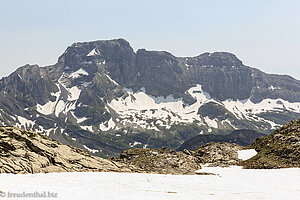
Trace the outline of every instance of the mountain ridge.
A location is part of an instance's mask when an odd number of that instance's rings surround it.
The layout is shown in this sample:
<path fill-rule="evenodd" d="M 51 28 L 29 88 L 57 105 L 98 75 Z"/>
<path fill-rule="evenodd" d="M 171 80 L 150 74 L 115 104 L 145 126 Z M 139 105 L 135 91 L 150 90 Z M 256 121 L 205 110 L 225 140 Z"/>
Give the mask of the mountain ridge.
<path fill-rule="evenodd" d="M 267 74 L 257 69 L 246 66 L 233 54 L 224 52 L 206 53 L 193 57 L 176 57 L 168 52 L 140 50 L 135 52 L 128 42 L 122 38 L 114 40 L 74 43 L 60 56 L 56 64 L 44 67 L 26 65 L 18 69 L 9 76 L 0 79 L 0 120 L 2 124 L 9 124 L 37 131 L 68 144 L 74 143 L 82 148 L 89 145 L 90 149 L 104 150 L 102 156 L 114 155 L 127 148 L 148 146 L 156 148 L 164 146 L 175 149 L 179 147 L 183 142 L 201 133 L 217 134 L 228 133 L 238 129 L 251 129 L 267 133 L 295 118 L 300 118 L 300 81 L 288 76 Z"/>

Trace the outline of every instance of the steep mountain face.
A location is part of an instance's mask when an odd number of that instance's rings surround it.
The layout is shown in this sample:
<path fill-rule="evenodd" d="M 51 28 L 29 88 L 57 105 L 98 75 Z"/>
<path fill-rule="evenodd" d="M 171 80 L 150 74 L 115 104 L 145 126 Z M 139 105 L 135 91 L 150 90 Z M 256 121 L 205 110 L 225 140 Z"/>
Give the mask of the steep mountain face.
<path fill-rule="evenodd" d="M 246 66 L 233 54 L 223 52 L 205 53 L 195 57 L 178 58 L 167 52 L 149 51 L 143 49 L 136 52 L 132 49 L 128 42 L 122 39 L 79 43 L 72 44 L 59 58 L 55 65 L 44 67 L 26 65 L 21 67 L 9 76 L 1 79 L 0 84 L 0 123 L 15 125 L 40 132 L 64 143 L 95 150 L 94 154 L 102 156 L 115 155 L 123 150 L 133 147 L 149 147 L 158 148 L 163 146 L 171 148 L 178 148 L 182 142 L 200 134 L 228 133 L 237 129 L 251 129 L 267 133 L 295 118 L 300 118 L 300 81 L 287 76 L 265 74 L 257 69 Z"/>

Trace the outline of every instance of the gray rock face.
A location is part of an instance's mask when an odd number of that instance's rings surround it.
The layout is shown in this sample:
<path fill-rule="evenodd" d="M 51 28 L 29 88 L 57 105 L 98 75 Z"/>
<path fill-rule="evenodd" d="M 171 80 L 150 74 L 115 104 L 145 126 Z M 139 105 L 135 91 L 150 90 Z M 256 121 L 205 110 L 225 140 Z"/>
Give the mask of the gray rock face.
<path fill-rule="evenodd" d="M 61 144 L 53 140 L 34 132 L 33 132 L 11 127 L 0 127 L 0 173 L 37 173 L 60 172 L 82 172 L 86 171 L 101 172 L 130 172 L 136 169 L 131 166 L 125 167 L 124 165 L 104 159 L 90 155 L 87 151 Z"/>
<path fill-rule="evenodd" d="M 98 151 L 95 155 L 104 156 L 116 155 L 134 144 L 156 148 L 164 146 L 175 149 L 179 147 L 184 141 L 201 133 L 208 134 L 223 134 L 231 132 L 235 129 L 251 129 L 267 133 L 295 118 L 300 118 L 300 103 L 291 105 L 289 103 L 300 102 L 300 81 L 288 76 L 273 75 L 264 73 L 257 69 L 246 66 L 233 54 L 225 52 L 205 53 L 195 57 L 176 57 L 168 52 L 160 51 L 149 51 L 142 49 L 135 52 L 127 41 L 123 39 L 76 43 L 67 48 L 55 65 L 43 67 L 26 65 L 21 67 L 9 76 L 0 80 L 0 124 L 13 125 L 43 133 L 61 142 L 83 148 L 87 146 Z M 276 99 L 276 103 L 270 102 L 272 109 L 259 102 L 267 99 Z M 255 104 L 248 107 L 244 105 L 247 99 Z M 229 99 L 236 105 L 231 106 Z"/>

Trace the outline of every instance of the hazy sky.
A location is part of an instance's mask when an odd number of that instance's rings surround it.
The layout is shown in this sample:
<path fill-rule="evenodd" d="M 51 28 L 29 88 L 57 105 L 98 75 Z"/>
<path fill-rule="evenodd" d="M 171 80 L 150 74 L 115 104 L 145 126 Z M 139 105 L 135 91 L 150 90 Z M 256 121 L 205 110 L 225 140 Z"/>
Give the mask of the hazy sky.
<path fill-rule="evenodd" d="M 269 73 L 289 74 L 300 80 L 300 0 L 204 0 L 187 0 L 183 1 L 169 0 L 104 0 L 0 0 L 0 69 L 0 77 L 6 76 L 24 64 L 38 64 L 42 66 L 56 63 L 58 58 L 68 46 L 77 41 L 87 41 L 103 39 L 123 38 L 130 42 L 134 49 L 144 48 L 150 50 L 166 50 L 177 56 L 195 56 L 205 52 L 224 51 L 232 52 L 247 65 L 255 67 Z"/>

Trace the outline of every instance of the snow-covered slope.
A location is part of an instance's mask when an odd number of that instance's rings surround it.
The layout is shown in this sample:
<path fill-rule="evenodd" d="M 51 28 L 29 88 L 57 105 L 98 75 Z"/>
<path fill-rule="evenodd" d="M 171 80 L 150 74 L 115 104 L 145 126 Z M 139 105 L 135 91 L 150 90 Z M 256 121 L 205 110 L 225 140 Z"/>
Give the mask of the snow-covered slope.
<path fill-rule="evenodd" d="M 211 118 L 208 116 L 202 116 L 198 112 L 199 108 L 207 103 L 212 102 L 219 105 L 235 116 L 237 120 L 244 120 L 256 122 L 264 122 L 269 125 L 269 129 L 275 129 L 280 127 L 282 125 L 259 116 L 259 114 L 271 112 L 277 112 L 279 113 L 285 110 L 292 112 L 300 113 L 300 102 L 291 103 L 282 99 L 265 99 L 262 101 L 254 104 L 250 99 L 242 100 L 233 100 L 229 99 L 224 101 L 219 101 L 215 99 L 211 98 L 210 94 L 204 91 L 200 84 L 185 91 L 189 94 L 197 101 L 191 105 L 186 105 L 182 99 L 177 99 L 172 96 L 162 97 L 154 97 L 146 93 L 145 88 L 141 88 L 138 92 L 134 93 L 131 89 L 126 89 L 129 95 L 125 98 L 121 97 L 113 100 L 107 105 L 118 114 L 118 124 L 126 126 L 127 124 L 137 128 L 151 129 L 159 131 L 162 126 L 168 129 L 174 124 L 187 123 L 192 123 L 196 121 L 199 126 L 206 126 L 208 129 L 213 128 L 217 129 L 221 127 L 222 124 L 226 123 L 234 129 L 238 129 L 228 119 L 222 120 L 215 118 Z M 152 118 L 152 123 L 146 122 Z M 112 126 L 108 128 L 113 128 L 116 126 Z"/>
<path fill-rule="evenodd" d="M 61 173 L 25 175 L 0 174 L 0 181 L 1 199 L 21 199 L 19 198 L 12 198 L 7 195 L 20 195 L 34 193 L 46 194 L 56 199 L 72 200 L 93 199 L 128 200 L 147 199 L 151 200 L 156 199 L 165 200 L 182 199 L 187 200 L 210 199 L 225 200 L 232 199 L 247 200 L 249 199 L 254 200 L 258 199 L 269 200 L 269 199 L 278 200 L 286 199 L 291 200 L 298 200 L 300 196 L 300 184 L 299 180 L 300 168 L 289 169 L 267 170 L 252 170 L 242 169 L 238 167 L 226 168 L 210 168 L 204 167 L 200 172 L 210 172 L 218 175 L 164 175 L 142 174 L 108 173 Z M 31 198 L 35 200 L 41 198 Z"/>

